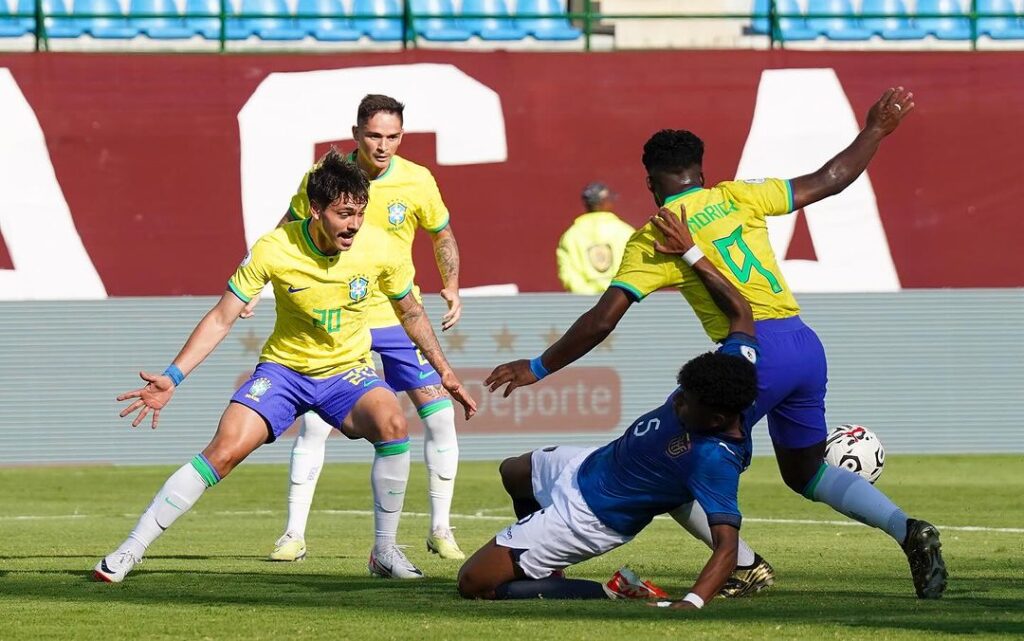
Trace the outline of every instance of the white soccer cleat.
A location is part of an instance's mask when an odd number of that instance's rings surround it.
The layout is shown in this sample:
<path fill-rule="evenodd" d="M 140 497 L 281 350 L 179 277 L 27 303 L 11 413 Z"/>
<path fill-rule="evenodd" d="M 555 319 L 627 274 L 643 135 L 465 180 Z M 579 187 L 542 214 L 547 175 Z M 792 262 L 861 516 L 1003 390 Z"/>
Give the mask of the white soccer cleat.
<path fill-rule="evenodd" d="M 110 583 L 117 583 L 122 582 L 127 575 L 141 560 L 128 550 L 118 550 L 103 558 L 95 567 L 94 570 L 94 577 L 96 580 Z"/>
<path fill-rule="evenodd" d="M 374 548 L 371 552 L 368 564 L 368 568 L 371 575 L 381 578 L 412 579 L 424 578 L 423 573 L 410 562 L 398 545 L 392 544 L 381 550 Z"/>
<path fill-rule="evenodd" d="M 304 540 L 291 532 L 286 532 L 283 536 L 278 539 L 273 550 L 268 557 L 270 561 L 287 562 L 299 561 L 305 558 L 307 550 Z"/>
<path fill-rule="evenodd" d="M 441 559 L 454 560 L 465 560 L 465 554 L 460 548 L 454 538 L 452 531 L 453 528 L 435 528 L 426 539 L 426 546 L 428 551 L 439 555 Z"/>

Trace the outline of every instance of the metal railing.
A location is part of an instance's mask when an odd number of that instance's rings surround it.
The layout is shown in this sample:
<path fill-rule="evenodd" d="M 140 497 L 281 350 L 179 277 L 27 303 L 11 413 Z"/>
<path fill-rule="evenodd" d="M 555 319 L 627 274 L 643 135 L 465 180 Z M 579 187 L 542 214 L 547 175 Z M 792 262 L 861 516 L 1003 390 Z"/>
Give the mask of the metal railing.
<path fill-rule="evenodd" d="M 79 23 L 94 19 L 108 19 L 117 21 L 117 26 L 131 26 L 134 21 L 158 19 L 171 21 L 175 26 L 185 26 L 185 21 L 215 19 L 219 22 L 218 51 L 225 52 L 233 38 L 228 37 L 229 24 L 241 24 L 248 20 L 285 20 L 290 22 L 320 20 L 366 21 L 387 20 L 399 22 L 402 34 L 398 41 L 403 49 L 417 46 L 417 22 L 430 19 L 461 20 L 497 19 L 515 24 L 519 20 L 553 19 L 570 21 L 579 25 L 584 50 L 591 51 L 595 27 L 605 20 L 747 20 L 751 23 L 767 21 L 768 29 L 763 33 L 747 28 L 746 35 L 765 36 L 769 48 L 785 47 L 787 41 L 781 24 L 785 20 L 848 19 L 853 20 L 898 18 L 904 20 L 937 19 L 966 19 L 970 27 L 969 41 L 972 50 L 977 49 L 979 34 L 978 19 L 1024 18 L 1024 14 L 1010 13 L 978 13 L 977 0 L 971 0 L 969 12 L 956 15 L 933 13 L 900 14 L 884 13 L 865 13 L 850 15 L 812 13 L 804 14 L 779 12 L 776 0 L 770 0 L 767 12 L 700 14 L 619 14 L 594 11 L 592 0 L 584 0 L 582 11 L 553 14 L 518 13 L 514 14 L 485 14 L 473 13 L 445 14 L 414 14 L 409 0 L 401 0 L 401 12 L 392 14 L 292 14 L 236 13 L 230 10 L 230 0 L 220 0 L 218 12 L 188 12 L 172 14 L 146 13 L 45 13 L 42 0 L 35 0 L 33 13 L 0 13 L 0 20 L 31 19 L 36 51 L 48 51 L 50 38 L 46 23 L 48 19 L 69 20 Z"/>

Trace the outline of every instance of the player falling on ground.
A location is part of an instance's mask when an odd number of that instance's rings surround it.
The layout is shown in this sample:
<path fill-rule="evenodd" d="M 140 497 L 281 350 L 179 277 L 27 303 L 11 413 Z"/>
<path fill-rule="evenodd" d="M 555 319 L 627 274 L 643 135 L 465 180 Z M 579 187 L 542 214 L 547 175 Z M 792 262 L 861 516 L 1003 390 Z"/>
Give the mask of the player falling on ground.
<path fill-rule="evenodd" d="M 868 113 L 866 125 L 850 145 L 814 173 L 789 180 L 727 181 L 705 189 L 702 167 L 703 141 L 688 131 L 662 130 L 645 143 L 643 159 L 649 187 L 657 204 L 684 216 L 700 250 L 733 282 L 753 307 L 761 352 L 756 420 L 766 415 L 781 475 L 787 486 L 811 500 L 822 502 L 843 514 L 886 532 L 901 546 L 908 558 L 916 592 L 920 598 L 939 598 L 947 585 L 937 528 L 924 521 L 911 519 L 880 491 L 855 473 L 825 465 L 823 458 L 827 430 L 824 401 L 827 380 L 825 352 L 816 334 L 799 317 L 799 308 L 782 275 L 769 242 L 765 216 L 786 214 L 841 192 L 863 173 L 884 137 L 892 133 L 914 107 L 912 94 L 901 87 L 887 90 Z M 529 385 L 579 359 L 609 335 L 630 306 L 662 287 L 677 287 L 694 310 L 711 339 L 719 342 L 726 334 L 727 324 L 705 289 L 675 257 L 658 251 L 657 240 L 670 231 L 670 223 L 656 217 L 629 240 L 618 275 L 596 305 L 576 321 L 566 334 L 533 361 L 522 360 L 498 366 L 487 380 L 492 391 L 507 382 L 506 396 L 518 386 Z M 772 584 L 773 569 L 741 540 L 738 566 L 722 594 L 741 597 Z M 704 515 L 697 505 L 692 511 L 677 511 L 672 515 L 695 536 L 709 544 L 713 541 Z"/>
<path fill-rule="evenodd" d="M 695 246 L 682 224 L 676 239 L 684 256 L 728 321 L 728 334 L 719 353 L 706 353 L 685 364 L 678 376 L 679 387 L 663 405 L 634 420 L 622 436 L 601 448 L 555 447 L 541 449 L 503 461 L 499 471 L 519 521 L 505 529 L 472 556 L 460 571 L 458 589 L 465 598 L 500 599 L 533 598 L 601 598 L 666 596 L 661 590 L 621 570 L 606 584 L 562 577 L 562 569 L 605 553 L 633 539 L 655 516 L 686 505 L 701 504 L 709 522 L 713 553 L 688 595 L 673 606 L 699 609 L 722 589 L 736 566 L 740 517 L 737 501 L 739 475 L 750 464 L 750 423 L 744 416 L 757 394 L 756 357 L 753 314 L 750 305 L 706 257 L 686 252 Z M 664 209 L 660 214 L 666 221 L 675 215 Z"/>
<path fill-rule="evenodd" d="M 276 322 L 251 379 L 234 394 L 208 447 L 170 476 L 125 541 L 95 566 L 94 576 L 107 582 L 121 582 L 158 537 L 255 449 L 278 438 L 302 412 L 313 411 L 351 438 L 364 438 L 374 444 L 375 456 L 371 471 L 376 539 L 369 561 L 371 571 L 381 576 L 422 576 L 395 543 L 409 471 L 409 444 L 406 421 L 393 391 L 376 375 L 369 353 L 371 339 L 367 326 L 368 292 L 378 288 L 389 298 L 405 329 L 440 373 L 444 387 L 465 407 L 467 418 L 475 411 L 475 405 L 446 361 L 421 305 L 412 294 L 413 270 L 407 256 L 380 230 L 370 225 L 361 230 L 368 189 L 367 177 L 333 149 L 309 176 L 307 187 L 312 213 L 310 219 L 289 224 L 260 237 L 228 282 L 228 290 L 198 324 L 181 350 L 163 375 L 140 373 L 147 384 L 140 389 L 120 395 L 117 400 L 137 399 L 121 412 L 122 418 L 138 410 L 132 425 L 137 427 L 151 412 L 153 429 L 178 385 L 222 342 L 244 307 L 270 281 L 276 296 Z"/>
<path fill-rule="evenodd" d="M 449 310 L 442 319 L 442 330 L 452 329 L 462 314 L 459 293 L 459 254 L 446 207 L 430 171 L 397 155 L 403 134 L 403 104 L 389 96 L 367 95 L 360 103 L 352 132 L 358 148 L 349 156 L 371 179 L 365 223 L 387 231 L 411 263 L 412 244 L 418 227 L 429 232 L 443 285 L 440 295 L 448 302 Z M 428 473 L 431 522 L 426 541 L 427 549 L 446 559 L 465 559 L 452 533 L 450 513 L 459 456 L 454 409 L 437 372 L 411 342 L 385 295 L 375 291 L 370 298 L 367 311 L 372 339 L 371 350 L 380 355 L 386 381 L 395 391 L 408 393 L 424 425 L 424 456 Z M 298 437 L 294 441 L 291 458 L 287 524 L 269 557 L 276 561 L 296 561 L 306 556 L 305 530 L 318 479 L 323 466 L 331 427 L 314 413 L 306 414 Z M 281 224 L 310 216 L 304 178 Z M 418 299 L 420 291 L 415 287 L 412 295 Z"/>

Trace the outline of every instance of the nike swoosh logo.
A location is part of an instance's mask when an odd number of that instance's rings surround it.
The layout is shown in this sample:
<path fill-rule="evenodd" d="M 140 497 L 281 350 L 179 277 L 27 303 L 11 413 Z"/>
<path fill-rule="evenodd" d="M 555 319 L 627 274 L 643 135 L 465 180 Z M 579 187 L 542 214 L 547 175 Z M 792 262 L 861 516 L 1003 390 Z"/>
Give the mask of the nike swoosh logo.
<path fill-rule="evenodd" d="M 435 373 L 434 371 L 431 371 L 427 372 L 420 372 L 418 375 L 420 380 L 423 380 L 431 376 Z"/>
<path fill-rule="evenodd" d="M 364 388 L 374 384 L 374 383 L 378 382 L 379 379 L 372 379 L 374 380 L 369 380 L 364 382 L 363 385 Z"/>
<path fill-rule="evenodd" d="M 398 491 L 390 490 L 391 489 L 387 490 L 387 494 L 390 495 L 396 496 L 401 495 L 405 493 L 404 491 Z"/>
<path fill-rule="evenodd" d="M 165 502 L 170 505 L 181 512 L 182 508 L 178 506 L 171 501 L 169 497 L 165 497 Z"/>
<path fill-rule="evenodd" d="M 438 453 L 442 453 L 455 449 L 454 447 L 447 447 L 445 448 L 436 448 L 436 452 Z"/>
<path fill-rule="evenodd" d="M 290 285 L 287 289 L 288 292 L 292 294 L 309 289 L 309 287 L 295 288 L 291 286 Z"/>

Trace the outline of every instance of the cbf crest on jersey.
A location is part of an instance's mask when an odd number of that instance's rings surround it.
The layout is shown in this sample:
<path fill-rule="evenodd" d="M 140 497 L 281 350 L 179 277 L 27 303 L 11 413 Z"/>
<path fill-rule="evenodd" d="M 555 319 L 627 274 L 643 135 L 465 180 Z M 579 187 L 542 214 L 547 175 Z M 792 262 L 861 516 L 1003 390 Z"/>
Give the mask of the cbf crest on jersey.
<path fill-rule="evenodd" d="M 406 220 L 407 205 L 400 201 L 394 201 L 388 204 L 388 219 L 390 223 L 395 226 L 401 225 Z"/>
<path fill-rule="evenodd" d="M 260 377 L 253 382 L 246 394 L 246 398 L 258 402 L 263 395 L 269 390 L 272 385 L 271 380 L 265 377 Z"/>
<path fill-rule="evenodd" d="M 363 276 L 357 276 L 349 281 L 348 285 L 349 289 L 349 296 L 352 301 L 359 301 L 367 296 L 369 282 L 367 278 Z"/>

